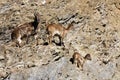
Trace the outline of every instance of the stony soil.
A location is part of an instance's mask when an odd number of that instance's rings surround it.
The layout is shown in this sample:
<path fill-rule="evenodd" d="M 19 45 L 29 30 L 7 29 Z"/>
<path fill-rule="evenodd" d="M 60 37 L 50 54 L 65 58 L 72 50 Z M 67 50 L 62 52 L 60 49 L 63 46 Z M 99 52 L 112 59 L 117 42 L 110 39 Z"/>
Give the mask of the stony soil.
<path fill-rule="evenodd" d="M 46 0 L 46 4 L 42 4 L 44 0 L 0 0 L 0 80 L 120 80 L 120 28 L 119 30 L 120 24 L 120 0 Z M 40 29 L 38 41 L 34 40 L 32 35 L 29 40 L 29 44 L 26 44 L 22 47 L 17 47 L 12 45 L 11 37 L 11 33 L 13 29 L 19 25 L 24 23 L 33 21 L 34 16 L 34 12 L 39 12 L 41 16 L 41 20 L 39 25 Z M 51 46 L 46 44 L 48 42 L 46 32 L 45 34 L 46 24 L 51 23 L 61 23 L 65 28 L 72 22 L 74 22 L 74 29 L 70 30 L 64 40 L 65 47 L 57 45 L 53 42 Z M 87 54 L 91 54 L 92 60 L 90 61 L 86 61 L 84 65 L 82 70 L 75 65 L 71 63 L 70 59 L 71 59 L 74 52 L 75 51 L 79 52 L 83 57 Z M 54 42 L 60 42 L 56 37 Z"/>

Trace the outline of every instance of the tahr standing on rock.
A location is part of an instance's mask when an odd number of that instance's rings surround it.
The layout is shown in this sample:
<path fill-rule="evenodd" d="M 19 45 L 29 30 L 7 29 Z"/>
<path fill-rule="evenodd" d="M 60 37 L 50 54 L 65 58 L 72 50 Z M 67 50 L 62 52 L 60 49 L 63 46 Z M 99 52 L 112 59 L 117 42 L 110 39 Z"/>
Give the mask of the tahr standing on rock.
<path fill-rule="evenodd" d="M 60 45 L 62 45 L 63 44 L 64 45 L 63 41 L 64 37 L 65 37 L 69 30 L 71 30 L 73 26 L 73 23 L 69 24 L 67 28 L 63 27 L 61 24 L 57 24 L 53 23 L 52 24 L 48 24 L 47 27 L 47 31 L 49 35 L 49 44 L 51 44 L 53 38 L 56 34 L 59 35 L 60 39 Z"/>
<path fill-rule="evenodd" d="M 37 31 L 39 27 L 38 26 L 39 22 L 40 24 L 40 15 L 37 11 L 35 14 L 34 12 L 34 17 L 35 17 L 33 22 L 25 23 L 19 26 L 12 31 L 11 38 L 15 43 L 16 41 L 16 45 L 18 45 L 20 47 L 22 43 L 22 38 L 25 37 L 26 37 L 26 43 L 28 43 L 28 40 L 31 35 L 35 35 L 34 37 L 36 38 L 36 34 L 37 34 L 38 31 Z"/>

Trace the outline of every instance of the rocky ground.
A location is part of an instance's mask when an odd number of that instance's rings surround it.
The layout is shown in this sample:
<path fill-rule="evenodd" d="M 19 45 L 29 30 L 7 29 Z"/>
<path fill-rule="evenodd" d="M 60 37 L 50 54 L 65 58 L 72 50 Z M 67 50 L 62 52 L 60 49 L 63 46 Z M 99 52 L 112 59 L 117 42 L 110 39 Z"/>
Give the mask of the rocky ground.
<path fill-rule="evenodd" d="M 45 4 L 43 0 L 0 0 L 0 80 L 120 80 L 120 28 L 119 30 L 120 24 L 120 0 L 46 0 Z M 39 12 L 41 16 L 40 23 L 40 30 L 39 34 L 38 45 L 36 45 L 36 40 L 34 40 L 32 36 L 30 37 L 29 44 L 26 44 L 22 47 L 16 47 L 11 45 L 11 34 L 12 30 L 20 24 L 27 22 L 33 21 L 34 16 L 34 12 Z M 49 45 L 45 44 L 48 40 L 46 39 L 45 28 L 46 23 L 61 23 L 66 28 L 70 22 L 74 22 L 74 29 L 70 30 L 64 40 L 65 47 L 63 46 L 59 46 L 55 44 Z M 70 60 L 74 52 L 75 51 L 79 52 L 83 57 L 87 54 L 91 54 L 92 60 L 90 61 L 86 61 L 83 66 L 83 70 L 79 69 L 76 65 L 72 64 Z M 59 41 L 56 37 L 54 41 Z"/>

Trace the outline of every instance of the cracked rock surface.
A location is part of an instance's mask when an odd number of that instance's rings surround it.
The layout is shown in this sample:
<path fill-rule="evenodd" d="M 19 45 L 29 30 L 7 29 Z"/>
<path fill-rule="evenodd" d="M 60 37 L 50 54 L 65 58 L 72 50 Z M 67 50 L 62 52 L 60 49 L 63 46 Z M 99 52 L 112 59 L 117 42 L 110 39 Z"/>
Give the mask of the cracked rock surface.
<path fill-rule="evenodd" d="M 120 80 L 120 0 L 0 0 L 0 80 Z M 11 31 L 19 25 L 24 23 L 33 21 L 34 17 L 34 12 L 40 12 L 40 30 L 38 34 L 38 40 L 35 40 L 32 35 L 29 39 L 29 43 L 24 45 L 23 47 L 17 47 L 12 45 L 11 36 Z M 51 46 L 47 44 L 48 41 L 46 31 L 46 23 L 59 23 L 63 25 L 66 29 L 67 27 L 73 21 L 73 28 L 67 34 L 63 41 L 65 46 L 61 46 L 54 44 L 60 42 L 58 37 L 54 37 L 54 41 Z M 90 54 L 92 59 L 91 61 L 88 60 L 83 64 L 83 71 L 70 61 L 74 52 L 75 51 L 79 52 L 83 57 L 87 54 Z"/>

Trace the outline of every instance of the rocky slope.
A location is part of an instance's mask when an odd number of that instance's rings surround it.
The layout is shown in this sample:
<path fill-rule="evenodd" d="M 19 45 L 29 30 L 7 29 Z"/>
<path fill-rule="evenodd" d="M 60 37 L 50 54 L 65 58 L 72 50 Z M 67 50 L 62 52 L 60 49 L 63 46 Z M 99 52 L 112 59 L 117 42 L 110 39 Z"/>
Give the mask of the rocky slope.
<path fill-rule="evenodd" d="M 48 0 L 44 3 L 45 0 L 0 0 L 0 80 L 120 80 L 120 28 L 119 30 L 120 22 L 120 0 Z M 27 22 L 33 21 L 34 16 L 34 12 L 39 12 L 41 16 L 40 28 L 38 43 L 36 46 L 36 40 L 34 40 L 32 36 L 30 37 L 29 44 L 26 44 L 22 47 L 16 47 L 12 45 L 11 36 L 10 36 L 13 29 L 18 25 Z M 48 42 L 47 38 L 45 31 L 46 27 L 46 23 L 61 23 L 66 28 L 70 22 L 74 22 L 74 29 L 70 30 L 64 40 L 65 47 L 63 46 L 59 46 L 55 44 L 50 45 L 44 44 Z M 87 54 L 91 54 L 92 60 L 90 61 L 86 61 L 83 67 L 83 71 L 80 69 L 70 61 L 74 52 L 75 51 L 79 52 L 83 57 Z M 60 41 L 55 37 L 55 43 Z"/>

